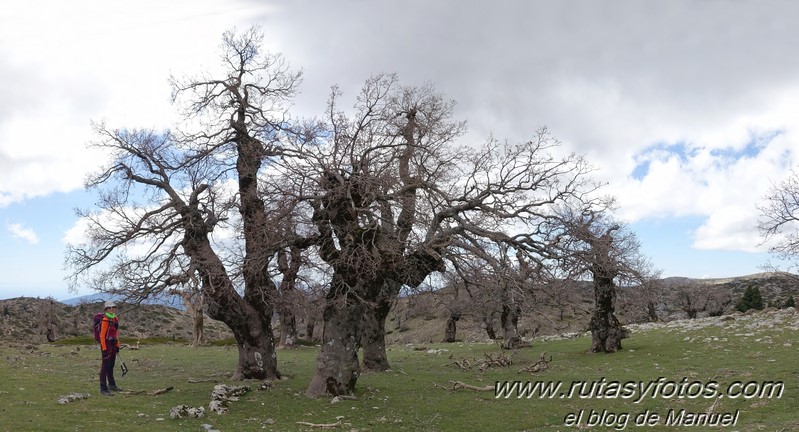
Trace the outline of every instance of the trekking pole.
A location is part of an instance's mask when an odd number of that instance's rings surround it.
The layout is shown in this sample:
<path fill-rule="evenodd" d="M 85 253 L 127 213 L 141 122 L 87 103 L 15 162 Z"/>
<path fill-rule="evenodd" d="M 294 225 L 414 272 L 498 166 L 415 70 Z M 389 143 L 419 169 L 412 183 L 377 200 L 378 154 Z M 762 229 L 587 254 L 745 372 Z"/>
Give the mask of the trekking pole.
<path fill-rule="evenodd" d="M 128 371 L 128 369 L 126 365 L 119 355 L 119 353 L 117 353 L 117 357 L 118 357 L 121 363 L 120 365 L 120 369 L 122 373 L 122 377 L 124 377 Z"/>

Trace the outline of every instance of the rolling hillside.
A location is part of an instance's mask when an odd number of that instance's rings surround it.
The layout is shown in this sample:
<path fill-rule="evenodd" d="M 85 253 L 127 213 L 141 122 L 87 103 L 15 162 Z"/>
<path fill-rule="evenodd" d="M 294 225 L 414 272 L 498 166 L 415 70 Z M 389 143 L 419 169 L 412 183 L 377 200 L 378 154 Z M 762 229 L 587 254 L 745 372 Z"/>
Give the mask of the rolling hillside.
<path fill-rule="evenodd" d="M 696 313 L 698 317 L 734 313 L 735 303 L 749 286 L 757 286 L 761 291 L 766 305 L 782 305 L 789 296 L 799 297 L 799 279 L 794 275 L 769 273 L 719 279 L 703 280 L 683 278 L 661 279 L 655 303 L 659 321 L 669 321 L 688 317 L 679 299 L 680 295 L 691 295 L 700 300 L 709 296 L 721 300 L 718 311 L 707 305 Z M 52 300 L 22 297 L 0 301 L 0 341 L 16 343 L 37 343 L 77 336 L 91 336 L 91 316 L 102 309 L 102 302 L 69 305 Z M 387 340 L 389 344 L 441 342 L 451 303 L 447 291 L 420 293 L 400 298 L 386 322 Z M 553 302 L 545 298 L 523 312 L 518 328 L 522 338 L 586 331 L 594 298 L 590 283 L 580 283 L 558 292 L 561 302 Z M 121 308 L 122 336 L 125 342 L 135 343 L 136 338 L 159 337 L 190 340 L 192 330 L 192 318 L 182 310 L 157 304 L 144 304 Z M 622 322 L 628 324 L 646 322 L 647 317 L 637 299 L 641 296 L 637 289 L 621 289 L 617 303 L 617 314 Z M 457 339 L 465 341 L 489 341 L 485 320 L 474 313 L 465 313 L 457 323 Z M 232 336 L 224 324 L 205 317 L 205 337 L 210 341 L 228 338 Z M 501 337 L 499 317 L 497 313 L 491 318 L 496 334 Z M 304 324 L 298 323 L 299 336 L 307 338 Z M 315 336 L 319 337 L 322 325 L 317 325 Z M 275 319 L 275 331 L 279 334 L 278 320 Z"/>

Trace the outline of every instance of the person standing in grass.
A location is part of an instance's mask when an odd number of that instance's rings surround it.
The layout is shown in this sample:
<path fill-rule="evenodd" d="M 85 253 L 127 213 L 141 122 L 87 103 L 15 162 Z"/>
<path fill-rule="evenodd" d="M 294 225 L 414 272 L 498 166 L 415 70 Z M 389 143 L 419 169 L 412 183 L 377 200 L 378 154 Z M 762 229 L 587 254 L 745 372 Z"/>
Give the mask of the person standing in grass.
<path fill-rule="evenodd" d="M 119 351 L 120 343 L 118 337 L 119 320 L 116 314 L 116 304 L 112 301 L 106 301 L 100 329 L 100 341 L 102 353 L 102 361 L 100 373 L 100 394 L 106 396 L 113 396 L 112 391 L 117 392 L 123 390 L 117 386 L 114 377 L 114 369 L 116 356 Z"/>

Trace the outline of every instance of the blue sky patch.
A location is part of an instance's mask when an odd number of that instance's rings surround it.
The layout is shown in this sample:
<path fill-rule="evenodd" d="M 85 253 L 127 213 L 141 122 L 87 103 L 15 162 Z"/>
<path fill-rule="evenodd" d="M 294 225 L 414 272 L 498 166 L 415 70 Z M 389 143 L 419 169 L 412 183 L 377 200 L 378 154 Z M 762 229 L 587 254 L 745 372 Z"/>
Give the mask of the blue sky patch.
<path fill-rule="evenodd" d="M 633 157 L 638 162 L 630 175 L 637 180 L 642 180 L 648 175 L 650 166 L 653 160 L 658 160 L 663 161 L 667 160 L 673 156 L 677 156 L 681 162 L 686 163 L 688 159 L 696 154 L 697 150 L 689 148 L 685 142 L 670 144 L 662 142 L 648 147 Z"/>

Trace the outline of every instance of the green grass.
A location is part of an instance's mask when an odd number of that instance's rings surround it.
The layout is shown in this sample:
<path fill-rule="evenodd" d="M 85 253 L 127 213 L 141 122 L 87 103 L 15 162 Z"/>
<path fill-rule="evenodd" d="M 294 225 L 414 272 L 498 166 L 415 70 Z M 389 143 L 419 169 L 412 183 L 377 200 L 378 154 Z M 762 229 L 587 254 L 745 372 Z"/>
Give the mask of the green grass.
<path fill-rule="evenodd" d="M 98 351 L 89 346 L 43 345 L 36 351 L 13 348 L 0 348 L 0 431 L 68 431 L 101 430 L 138 431 L 202 431 L 204 423 L 222 431 L 317 431 L 296 422 L 333 423 L 342 415 L 344 424 L 334 430 L 351 431 L 566 431 L 578 428 L 564 426 L 565 416 L 584 410 L 583 424 L 592 409 L 635 415 L 646 410 L 665 416 L 670 409 L 703 412 L 713 404 L 713 399 L 645 398 L 637 404 L 628 399 L 566 397 L 554 399 L 524 398 L 494 398 L 494 393 L 440 388 L 455 380 L 478 386 L 493 385 L 496 380 L 529 380 L 564 381 L 564 387 L 577 380 L 652 381 L 661 377 L 673 381 L 717 381 L 722 388 L 736 381 L 784 381 L 782 398 L 719 399 L 714 412 L 739 412 L 737 426 L 725 428 L 689 427 L 636 427 L 631 418 L 624 430 L 660 431 L 679 430 L 791 431 L 799 429 L 795 408 L 799 405 L 796 366 L 799 330 L 773 330 L 770 343 L 755 342 L 756 337 L 736 337 L 720 326 L 700 330 L 686 332 L 659 330 L 637 333 L 624 341 L 625 350 L 611 355 L 586 353 L 590 341 L 586 338 L 538 343 L 513 354 L 513 364 L 510 368 L 463 371 L 450 363 L 468 358 L 473 365 L 487 353 L 497 356 L 497 346 L 480 344 L 431 344 L 426 347 L 449 350 L 438 355 L 394 346 L 388 353 L 393 370 L 385 373 L 366 373 L 359 378 L 355 399 L 332 404 L 329 398 L 309 399 L 303 394 L 314 370 L 316 349 L 307 347 L 278 352 L 280 370 L 288 379 L 275 383 L 270 391 L 256 391 L 259 382 L 243 382 L 255 389 L 236 401 L 225 416 L 210 414 L 200 419 L 169 419 L 170 409 L 178 404 L 207 407 L 214 382 L 188 383 L 189 379 L 228 382 L 227 377 L 235 367 L 237 350 L 229 345 L 193 348 L 180 344 L 143 344 L 141 350 L 120 353 L 130 372 L 117 383 L 126 389 L 151 391 L 173 385 L 174 390 L 159 396 L 140 395 L 100 397 L 97 391 Z M 553 358 L 549 368 L 537 375 L 518 371 L 538 359 L 544 351 Z M 92 393 L 91 398 L 64 405 L 56 404 L 59 396 L 75 392 Z M 615 430 L 599 426 L 592 430 Z"/>
<path fill-rule="evenodd" d="M 95 344 L 93 336 L 76 336 L 65 338 L 52 343 L 54 345 L 63 345 L 76 346 L 91 345 Z M 135 339 L 139 344 L 144 345 L 174 343 L 186 343 L 187 341 L 183 338 L 160 336 L 156 337 L 140 338 Z M 235 345 L 235 340 L 229 338 L 229 343 L 223 343 L 222 345 L 230 344 Z"/>

